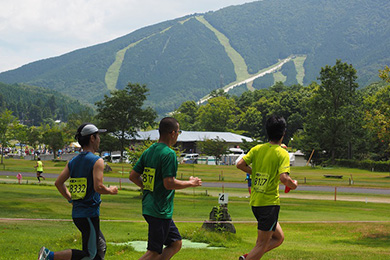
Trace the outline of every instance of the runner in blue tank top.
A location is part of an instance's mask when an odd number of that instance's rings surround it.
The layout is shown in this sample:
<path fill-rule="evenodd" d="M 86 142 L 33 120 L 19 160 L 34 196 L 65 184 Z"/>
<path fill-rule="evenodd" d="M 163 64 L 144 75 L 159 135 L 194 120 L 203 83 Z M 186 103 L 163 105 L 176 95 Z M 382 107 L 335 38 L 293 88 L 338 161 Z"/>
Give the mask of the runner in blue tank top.
<path fill-rule="evenodd" d="M 73 260 L 87 260 L 92 259 L 99 260 L 104 259 L 106 248 L 106 243 L 103 235 L 100 229 L 99 211 L 101 201 L 100 194 L 117 194 L 118 190 L 116 186 L 108 188 L 103 184 L 103 175 L 104 163 L 102 159 L 94 154 L 98 150 L 100 142 L 99 132 L 105 132 L 105 130 L 99 129 L 94 124 L 83 124 L 78 129 L 76 137 L 83 150 L 80 154 L 72 159 L 66 166 L 55 182 L 57 188 L 64 198 L 73 205 L 72 214 L 73 221 L 82 234 L 82 250 L 71 249 L 55 252 L 42 247 L 39 253 L 38 260 L 52 260 L 56 259 Z M 69 188 L 66 187 L 65 183 L 69 178 Z"/>

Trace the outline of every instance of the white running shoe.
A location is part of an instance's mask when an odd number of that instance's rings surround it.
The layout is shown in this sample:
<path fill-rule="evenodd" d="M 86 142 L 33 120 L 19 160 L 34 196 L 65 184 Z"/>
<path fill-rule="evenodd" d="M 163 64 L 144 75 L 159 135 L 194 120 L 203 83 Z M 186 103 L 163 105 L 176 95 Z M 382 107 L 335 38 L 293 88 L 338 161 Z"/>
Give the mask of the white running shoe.
<path fill-rule="evenodd" d="M 38 260 L 47 260 L 50 252 L 50 250 L 44 247 L 43 246 L 40 250 L 38 257 Z"/>

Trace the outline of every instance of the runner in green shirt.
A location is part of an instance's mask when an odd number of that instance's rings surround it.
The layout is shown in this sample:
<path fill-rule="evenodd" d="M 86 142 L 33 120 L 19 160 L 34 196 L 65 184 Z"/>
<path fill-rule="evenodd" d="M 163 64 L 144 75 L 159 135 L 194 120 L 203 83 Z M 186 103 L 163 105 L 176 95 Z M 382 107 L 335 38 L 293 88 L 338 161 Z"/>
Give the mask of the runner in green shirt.
<path fill-rule="evenodd" d="M 129 178 L 133 182 L 143 190 L 142 209 L 142 213 L 149 226 L 147 252 L 139 259 L 169 259 L 181 249 L 182 239 L 178 229 L 172 219 L 174 194 L 176 189 L 200 186 L 202 183 L 201 179 L 191 176 L 188 181 L 181 181 L 176 179 L 177 170 L 178 164 L 176 154 L 170 147 L 175 144 L 180 133 L 179 124 L 175 118 L 167 117 L 160 120 L 159 131 L 160 137 L 158 143 L 154 144 L 143 153 L 131 172 Z M 164 244 L 167 247 L 163 248 Z"/>
<path fill-rule="evenodd" d="M 255 146 L 237 164 L 237 168 L 245 172 L 251 174 L 252 182 L 252 191 L 250 201 L 254 215 L 258 222 L 258 238 L 255 246 L 249 253 L 239 257 L 239 260 L 258 260 L 267 252 L 281 245 L 284 239 L 283 231 L 278 221 L 278 217 L 280 208 L 279 191 L 279 183 L 281 182 L 291 189 L 297 189 L 297 183 L 290 178 L 290 162 L 288 152 L 280 146 L 282 143 L 286 128 L 286 122 L 283 117 L 271 116 L 266 123 L 266 129 L 270 142 Z"/>

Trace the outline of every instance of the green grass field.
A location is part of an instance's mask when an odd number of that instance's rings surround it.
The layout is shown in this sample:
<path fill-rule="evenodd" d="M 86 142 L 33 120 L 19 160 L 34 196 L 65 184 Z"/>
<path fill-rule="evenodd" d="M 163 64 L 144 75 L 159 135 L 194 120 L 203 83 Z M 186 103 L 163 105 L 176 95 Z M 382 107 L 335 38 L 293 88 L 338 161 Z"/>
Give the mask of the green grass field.
<path fill-rule="evenodd" d="M 282 246 L 266 254 L 262 259 L 390 259 L 388 247 L 390 240 L 390 218 L 388 214 L 389 203 L 367 203 L 360 201 L 321 199 L 321 196 L 333 197 L 331 193 L 321 192 L 293 191 L 286 195 L 282 194 L 280 221 L 286 238 Z M 54 179 L 49 179 L 43 184 L 37 185 L 36 180 L 20 185 L 0 181 L 0 259 L 35 259 L 40 247 L 44 245 L 53 250 L 60 250 L 70 248 L 81 248 L 81 240 L 80 233 L 71 221 L 71 205 L 61 196 L 53 185 Z M 177 191 L 175 199 L 174 219 L 184 239 L 194 242 L 202 242 L 221 249 L 200 249 L 185 247 L 173 258 L 187 260 L 216 259 L 238 259 L 238 256 L 249 251 L 254 245 L 257 236 L 256 223 L 249 206 L 246 189 L 226 188 L 224 192 L 229 193 L 229 211 L 237 231 L 236 234 L 208 232 L 201 229 L 202 221 L 207 220 L 212 207 L 218 204 L 216 195 L 223 191 L 219 188 L 208 188 L 201 187 Z M 133 184 L 125 184 L 116 196 L 102 195 L 101 228 L 108 243 L 107 259 L 137 259 L 144 253 L 136 251 L 132 246 L 122 244 L 127 242 L 147 240 L 147 226 L 141 215 L 141 194 Z M 378 173 L 353 169 L 297 167 L 292 169 L 292 175 L 303 184 L 305 178 L 308 185 L 348 186 L 348 178 L 352 175 L 356 186 L 389 188 L 388 173 Z M 231 166 L 179 165 L 178 177 L 187 178 L 191 175 L 196 175 L 207 181 L 218 181 L 222 178 L 227 182 L 244 182 L 244 175 Z M 5 160 L 5 170 L 34 172 L 34 161 L 11 160 Z M 105 176 L 120 177 L 127 177 L 131 167 L 125 164 L 110 165 L 114 171 Z M 45 173 L 59 173 L 66 163 L 45 162 Z M 386 199 L 387 195 L 343 194 L 351 199 L 364 197 Z M 323 177 L 324 174 L 344 175 L 343 179 L 328 179 Z M 105 183 L 113 186 L 118 183 Z"/>
<path fill-rule="evenodd" d="M 279 248 L 269 253 L 262 259 L 389 259 L 388 244 L 390 240 L 390 220 L 388 216 L 388 204 L 339 201 L 332 201 L 283 198 L 280 220 L 286 236 L 284 244 Z M 70 248 L 80 248 L 80 233 L 70 221 L 71 207 L 52 185 L 34 185 L 0 184 L 0 234 L 0 259 L 33 259 L 42 245 L 54 250 Z M 256 239 L 256 225 L 248 204 L 248 199 L 243 196 L 229 197 L 229 211 L 237 230 L 237 234 L 230 234 L 207 232 L 201 229 L 202 222 L 207 219 L 212 207 L 218 204 L 215 196 L 207 196 L 200 192 L 191 193 L 177 192 L 175 199 L 175 207 L 174 218 L 184 238 L 196 242 L 203 242 L 222 248 L 213 250 L 203 249 L 183 248 L 174 258 L 195 260 L 215 258 L 230 259 L 237 259 L 239 255 L 248 251 L 252 248 Z M 139 191 L 121 190 L 117 196 L 104 195 L 101 211 L 101 227 L 108 243 L 107 259 L 137 259 L 143 254 L 126 245 L 117 245 L 111 244 L 147 240 L 147 226 L 141 215 L 141 201 Z"/>
<path fill-rule="evenodd" d="M 291 167 L 291 176 L 299 181 L 299 185 L 314 185 L 337 186 L 349 186 L 349 180 L 352 176 L 354 182 L 353 187 L 360 187 L 390 188 L 390 172 L 372 172 L 365 170 L 345 168 L 299 167 Z M 244 182 L 245 174 L 240 171 L 234 166 L 230 166 L 220 165 L 214 166 L 194 164 L 180 164 L 178 170 L 177 178 L 182 179 L 187 179 L 191 176 L 199 176 L 203 181 L 214 182 L 222 181 L 227 182 Z M 36 162 L 28 160 L 4 159 L 4 165 L 0 165 L 0 170 L 19 172 L 35 172 L 34 166 Z M 110 163 L 109 164 L 113 171 L 105 174 L 108 177 L 127 178 L 133 166 L 123 163 L 114 164 Z M 66 162 L 60 162 L 44 161 L 44 173 L 50 173 L 59 174 L 65 166 Z M 324 175 L 343 175 L 342 179 L 325 178 Z"/>

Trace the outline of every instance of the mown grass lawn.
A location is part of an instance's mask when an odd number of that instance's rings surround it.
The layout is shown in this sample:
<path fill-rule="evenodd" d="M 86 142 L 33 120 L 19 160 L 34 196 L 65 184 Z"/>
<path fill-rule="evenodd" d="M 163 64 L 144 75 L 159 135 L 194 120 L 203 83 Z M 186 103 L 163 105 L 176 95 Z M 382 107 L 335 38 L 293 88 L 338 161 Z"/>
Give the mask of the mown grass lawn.
<path fill-rule="evenodd" d="M 281 247 L 266 254 L 263 259 L 389 259 L 390 255 L 388 248 L 390 240 L 390 218 L 388 214 L 388 204 L 340 201 L 331 201 L 284 198 L 281 206 L 280 221 L 286 237 L 285 241 Z M 71 207 L 52 185 L 34 185 L 0 184 L 0 259 L 35 259 L 39 249 L 43 245 L 54 250 L 81 247 L 80 233 L 70 220 Z M 236 234 L 208 232 L 201 229 L 202 222 L 207 219 L 213 206 L 217 206 L 217 198 L 200 193 L 190 193 L 176 192 L 174 218 L 183 237 L 194 242 L 203 242 L 222 248 L 213 250 L 203 249 L 184 248 L 173 258 L 186 260 L 217 259 L 238 259 L 239 255 L 249 251 L 255 243 L 257 234 L 256 225 L 248 204 L 248 199 L 243 196 L 229 196 L 229 212 L 235 222 Z M 144 253 L 135 251 L 131 246 L 111 244 L 132 241 L 147 241 L 147 226 L 141 215 L 141 202 L 139 191 L 131 190 L 121 190 L 117 196 L 104 195 L 101 210 L 101 227 L 108 243 L 107 259 L 137 259 Z M 21 217 L 24 220 L 9 220 Z"/>
<path fill-rule="evenodd" d="M 390 172 L 373 172 L 365 170 L 337 167 L 291 167 L 291 176 L 299 181 L 299 185 L 314 185 L 337 186 L 350 186 L 349 179 L 353 179 L 353 187 L 359 187 L 390 188 Z M 177 178 L 182 179 L 187 179 L 191 176 L 197 176 L 206 182 L 217 182 L 221 181 L 228 182 L 236 182 L 245 183 L 245 174 L 243 173 L 234 166 L 217 165 L 181 164 L 178 169 Z M 29 160 L 13 159 L 4 159 L 4 165 L 0 165 L 0 170 L 19 172 L 35 172 L 33 166 L 37 163 Z M 105 177 L 127 178 L 132 166 L 128 164 L 122 163 L 115 164 L 109 163 L 110 167 L 112 168 L 112 172 L 105 173 Z M 50 173 L 59 174 L 65 166 L 67 162 L 60 162 L 44 161 L 44 173 Z M 342 179 L 325 178 L 324 175 L 343 175 Z"/>

